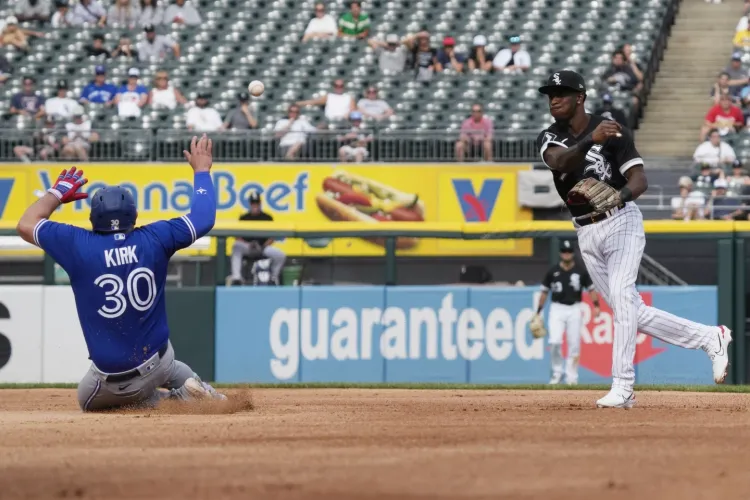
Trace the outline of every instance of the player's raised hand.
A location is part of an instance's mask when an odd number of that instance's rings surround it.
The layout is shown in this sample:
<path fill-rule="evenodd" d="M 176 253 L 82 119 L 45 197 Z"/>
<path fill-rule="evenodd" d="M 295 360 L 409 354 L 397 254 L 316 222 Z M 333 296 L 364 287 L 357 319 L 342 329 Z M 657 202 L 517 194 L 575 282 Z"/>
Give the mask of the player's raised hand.
<path fill-rule="evenodd" d="M 622 128 L 620 124 L 612 120 L 604 120 L 595 129 L 592 134 L 593 141 L 598 144 L 602 144 L 612 137 L 621 137 L 621 132 Z"/>
<path fill-rule="evenodd" d="M 88 197 L 88 193 L 79 193 L 78 190 L 89 181 L 83 177 L 83 170 L 77 170 L 75 166 L 69 170 L 63 169 L 54 185 L 47 191 L 55 196 L 61 203 L 68 203 L 72 201 L 84 199 Z"/>
<path fill-rule="evenodd" d="M 185 157 L 195 172 L 209 172 L 212 166 L 212 141 L 204 134 L 200 139 L 194 136 L 191 141 L 190 151 L 183 151 Z"/>

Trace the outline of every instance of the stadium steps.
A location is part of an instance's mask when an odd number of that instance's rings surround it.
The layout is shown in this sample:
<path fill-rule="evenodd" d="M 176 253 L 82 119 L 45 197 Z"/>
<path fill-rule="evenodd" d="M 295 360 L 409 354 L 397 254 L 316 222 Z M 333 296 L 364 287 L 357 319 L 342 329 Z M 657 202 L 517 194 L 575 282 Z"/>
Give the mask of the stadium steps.
<path fill-rule="evenodd" d="M 699 133 L 705 114 L 711 105 L 709 93 L 719 71 L 727 65 L 731 51 L 731 41 L 737 21 L 741 15 L 741 3 L 725 2 L 721 4 L 710 4 L 696 0 L 682 1 L 668 47 L 644 112 L 644 117 L 636 134 L 638 150 L 645 156 L 680 157 L 691 155 L 699 141 Z"/>

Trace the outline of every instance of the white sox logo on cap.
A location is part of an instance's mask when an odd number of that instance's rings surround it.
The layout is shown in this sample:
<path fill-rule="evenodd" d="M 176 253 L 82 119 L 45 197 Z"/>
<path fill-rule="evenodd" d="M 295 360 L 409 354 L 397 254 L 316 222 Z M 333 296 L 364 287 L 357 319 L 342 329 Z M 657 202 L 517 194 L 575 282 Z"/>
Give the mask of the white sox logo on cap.
<path fill-rule="evenodd" d="M 555 73 L 553 76 L 553 80 L 557 86 L 562 84 L 562 82 L 560 78 L 559 73 Z"/>

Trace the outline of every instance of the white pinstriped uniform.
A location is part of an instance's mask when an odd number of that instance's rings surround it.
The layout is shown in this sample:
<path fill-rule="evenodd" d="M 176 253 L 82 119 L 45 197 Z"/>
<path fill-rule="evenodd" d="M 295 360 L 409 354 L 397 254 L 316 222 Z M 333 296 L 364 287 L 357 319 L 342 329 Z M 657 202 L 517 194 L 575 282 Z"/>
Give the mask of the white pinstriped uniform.
<path fill-rule="evenodd" d="M 719 328 L 697 323 L 646 305 L 637 291 L 635 285 L 646 240 L 642 215 L 635 203 L 629 202 L 612 216 L 600 222 L 577 228 L 579 247 L 585 264 L 597 291 L 602 294 L 613 311 L 614 321 L 613 356 L 612 364 L 613 386 L 631 391 L 635 380 L 634 361 L 637 333 L 641 332 L 673 345 L 691 349 L 706 348 L 719 332 Z"/>
<path fill-rule="evenodd" d="M 581 226 L 576 223 L 576 218 L 584 218 L 591 209 L 583 205 L 568 205 L 577 231 L 581 254 L 595 288 L 605 299 L 613 311 L 614 321 L 613 357 L 612 364 L 613 387 L 632 392 L 635 379 L 634 360 L 637 335 L 639 331 L 671 344 L 687 348 L 708 350 L 721 331 L 719 327 L 706 326 L 645 305 L 637 291 L 635 285 L 645 244 L 645 234 L 641 212 L 634 202 L 627 202 L 623 208 L 615 208 L 606 213 L 610 216 L 601 221 Z M 603 145 L 592 145 L 579 169 L 569 173 L 552 172 L 557 190 L 563 200 L 567 200 L 567 194 L 578 181 L 586 177 L 594 177 L 619 190 L 626 185 L 626 170 L 644 163 L 635 147 L 631 132 L 623 126 L 620 138 L 612 138 Z M 605 119 L 591 115 L 588 127 L 578 136 L 573 136 L 565 125 L 555 123 L 539 135 L 536 143 L 544 162 L 543 153 L 549 146 L 572 147 Z"/>

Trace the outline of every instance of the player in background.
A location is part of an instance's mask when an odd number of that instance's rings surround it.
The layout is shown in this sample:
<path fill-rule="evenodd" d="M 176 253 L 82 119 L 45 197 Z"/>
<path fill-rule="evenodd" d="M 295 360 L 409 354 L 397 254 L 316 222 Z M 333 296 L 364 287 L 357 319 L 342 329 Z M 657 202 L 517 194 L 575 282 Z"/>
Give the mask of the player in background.
<path fill-rule="evenodd" d="M 633 388 L 635 381 L 634 361 L 637 335 L 639 331 L 671 344 L 686 348 L 704 350 L 711 360 L 714 382 L 721 383 L 726 379 L 729 360 L 727 347 L 732 340 L 731 331 L 725 326 L 706 326 L 646 305 L 637 291 L 635 285 L 646 240 L 642 214 L 634 202 L 648 187 L 643 160 L 635 147 L 632 132 L 615 122 L 586 113 L 584 106 L 586 98 L 586 83 L 582 76 L 574 71 L 564 70 L 552 74 L 538 91 L 548 97 L 550 113 L 556 122 L 540 133 L 537 142 L 542 161 L 551 171 L 556 189 L 570 211 L 584 262 L 598 292 L 602 294 L 613 311 L 614 329 L 612 368 L 613 382 L 611 391 L 597 402 L 598 407 L 630 408 L 636 403 Z M 603 190 L 597 185 L 598 192 L 607 191 L 606 199 L 598 199 L 599 210 L 593 210 L 590 201 L 584 204 L 568 196 L 584 178 L 591 178 L 608 186 Z"/>
<path fill-rule="evenodd" d="M 88 182 L 75 167 L 63 171 L 53 186 L 23 214 L 16 228 L 23 239 L 38 246 L 47 253 L 69 274 L 79 319 L 92 364 L 78 387 L 78 402 L 84 412 L 134 405 L 153 406 L 166 397 L 182 400 L 203 399 L 227 399 L 198 377 L 187 365 L 176 360 L 169 336 L 165 306 L 165 284 L 169 259 L 178 250 L 189 246 L 213 228 L 216 212 L 215 193 L 210 172 L 212 164 L 212 142 L 204 135 L 199 141 L 195 136 L 185 157 L 194 171 L 194 189 L 190 214 L 136 228 L 137 209 L 132 193 L 116 185 L 100 189 L 92 196 L 90 218 L 92 230 L 50 221 L 49 217 L 61 204 L 89 197 L 78 190 Z"/>
<path fill-rule="evenodd" d="M 573 246 L 570 241 L 564 240 L 560 246 L 560 262 L 548 271 L 542 283 L 537 315 L 541 315 L 548 296 L 551 290 L 551 304 L 548 318 L 552 376 L 549 383 L 555 385 L 561 383 L 564 372 L 567 385 L 576 385 L 578 381 L 578 369 L 580 357 L 582 318 L 583 311 L 581 305 L 583 290 L 589 290 L 594 307 L 594 318 L 600 313 L 598 296 L 592 286 L 592 282 L 585 268 L 581 268 L 575 263 Z M 562 351 L 563 331 L 567 336 L 568 354 L 565 360 Z"/>

